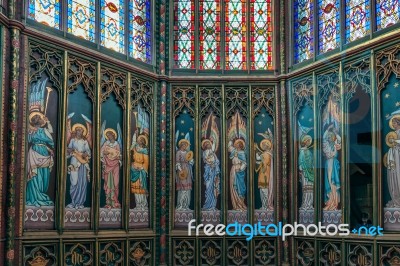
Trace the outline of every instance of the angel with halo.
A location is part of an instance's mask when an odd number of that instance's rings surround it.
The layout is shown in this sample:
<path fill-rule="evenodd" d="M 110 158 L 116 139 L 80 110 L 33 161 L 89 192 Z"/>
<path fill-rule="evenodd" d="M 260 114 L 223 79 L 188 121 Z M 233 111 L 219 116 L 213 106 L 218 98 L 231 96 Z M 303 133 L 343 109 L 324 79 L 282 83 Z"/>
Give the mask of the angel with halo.
<path fill-rule="evenodd" d="M 176 163 L 175 167 L 176 173 L 175 179 L 176 183 L 177 197 L 177 211 L 189 211 L 190 209 L 191 196 L 193 177 L 193 170 L 192 170 L 194 163 L 193 155 L 193 151 L 190 151 L 190 137 L 189 133 L 186 134 L 184 139 L 178 141 L 179 135 L 179 130 L 175 134 L 176 138 L 175 140 L 176 148 Z"/>
<path fill-rule="evenodd" d="M 230 154 L 229 158 L 230 158 L 232 164 L 230 174 L 230 189 L 231 201 L 233 206 L 233 210 L 238 211 L 246 211 L 247 207 L 245 203 L 246 193 L 246 180 L 245 182 L 247 163 L 246 158 L 246 154 L 245 150 L 247 138 L 246 131 L 246 125 L 241 116 L 239 112 L 237 111 L 232 118 L 232 121 L 228 130 L 228 137 L 229 141 L 228 146 L 228 151 Z"/>
<path fill-rule="evenodd" d="M 391 114 L 387 119 L 389 120 L 389 126 L 393 131 L 389 132 L 386 137 L 386 144 L 388 145 L 389 149 L 385 156 L 384 160 L 384 164 L 387 168 L 387 178 L 388 188 L 391 199 L 386 205 L 387 207 L 394 208 L 400 208 L 400 109 Z"/>
<path fill-rule="evenodd" d="M 106 121 L 104 121 L 101 128 L 101 148 L 100 153 L 102 165 L 102 179 L 104 180 L 104 184 L 103 188 L 105 192 L 106 198 L 106 203 L 105 208 L 120 208 L 121 206 L 119 199 L 120 168 L 122 165 L 122 157 L 121 153 L 122 145 L 122 134 L 121 129 L 119 123 L 117 125 L 117 132 L 111 128 L 106 128 Z"/>
<path fill-rule="evenodd" d="M 71 113 L 67 119 L 67 159 L 71 159 L 67 168 L 70 179 L 70 189 L 71 203 L 67 205 L 67 208 L 73 208 L 80 209 L 84 208 L 85 200 L 86 202 L 87 186 L 88 182 L 90 182 L 90 166 L 89 164 L 91 156 L 92 140 L 92 123 L 85 115 L 81 115 L 86 122 L 86 126 L 79 123 L 74 124 L 71 128 L 71 120 L 75 113 Z"/>
<path fill-rule="evenodd" d="M 203 175 L 205 186 L 205 202 L 202 210 L 213 211 L 217 210 L 216 208 L 218 196 L 220 193 L 220 180 L 219 176 L 220 172 L 220 162 L 216 153 L 218 149 L 219 141 L 219 132 L 217 124 L 215 120 L 217 118 L 211 112 L 207 119 L 203 122 L 202 127 L 202 135 L 203 139 L 201 145 L 203 151 L 202 155 L 204 164 L 204 171 Z M 208 138 L 207 136 L 208 127 L 211 122 L 210 136 Z"/>
<path fill-rule="evenodd" d="M 132 151 L 132 161 L 130 170 L 131 192 L 135 197 L 135 206 L 134 210 L 139 210 L 143 211 L 148 209 L 148 203 L 147 199 L 148 193 L 148 189 L 147 185 L 148 181 L 149 163 L 149 154 L 148 145 L 149 140 L 148 136 L 149 132 L 149 116 L 139 104 L 137 114 L 135 111 L 136 125 L 136 129 L 132 139 L 130 150 Z"/>
<path fill-rule="evenodd" d="M 256 158 L 256 163 L 258 166 L 256 169 L 256 173 L 258 173 L 258 187 L 260 191 L 260 196 L 262 205 L 261 210 L 274 210 L 273 203 L 273 165 L 273 134 L 269 128 L 265 133 L 257 133 L 264 138 L 260 143 L 260 148 L 255 142 Z"/>
<path fill-rule="evenodd" d="M 299 154 L 298 157 L 298 168 L 300 176 L 299 180 L 302 184 L 302 203 L 300 209 L 303 210 L 313 210 L 313 203 L 314 165 L 313 154 L 311 150 L 312 146 L 312 137 L 308 133 L 313 129 L 302 126 L 298 121 Z"/>

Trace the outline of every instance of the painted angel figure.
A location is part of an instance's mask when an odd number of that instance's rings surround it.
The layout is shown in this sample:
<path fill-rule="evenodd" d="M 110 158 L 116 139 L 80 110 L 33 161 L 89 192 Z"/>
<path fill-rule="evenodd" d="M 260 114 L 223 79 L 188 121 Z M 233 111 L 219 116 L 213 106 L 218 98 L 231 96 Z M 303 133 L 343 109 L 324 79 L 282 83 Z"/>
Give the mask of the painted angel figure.
<path fill-rule="evenodd" d="M 118 122 L 117 127 L 118 134 L 114 129 L 110 128 L 106 128 L 106 121 L 104 121 L 101 130 L 102 134 L 101 143 L 101 148 L 100 153 L 102 165 L 102 177 L 104 181 L 104 185 L 103 188 L 105 192 L 106 198 L 106 203 L 105 208 L 120 208 L 121 206 L 119 199 L 120 168 L 122 165 L 122 157 L 121 153 L 122 143 L 122 135 L 121 128 Z"/>
<path fill-rule="evenodd" d="M 177 150 L 176 153 L 176 162 L 175 167 L 176 173 L 175 182 L 176 180 L 177 200 L 177 204 L 176 211 L 189 211 L 190 209 L 191 196 L 193 177 L 193 171 L 192 169 L 194 164 L 193 153 L 190 149 L 190 137 L 189 133 L 186 134 L 184 139 L 178 141 L 179 133 L 179 129 L 176 133 Z"/>
<path fill-rule="evenodd" d="M 313 128 L 307 128 L 302 126 L 298 122 L 299 128 L 299 147 L 298 164 L 298 168 L 300 175 L 300 181 L 302 184 L 302 203 L 300 209 L 303 210 L 314 210 L 313 203 L 314 166 L 313 154 L 311 150 L 312 146 L 312 137 L 307 133 Z"/>
<path fill-rule="evenodd" d="M 204 138 L 201 145 L 203 151 L 202 155 L 204 164 L 204 171 L 203 175 L 205 187 L 205 202 L 202 210 L 213 211 L 217 210 L 216 208 L 218 196 L 220 193 L 220 180 L 219 176 L 220 172 L 220 162 L 216 153 L 218 148 L 219 142 L 219 132 L 218 127 L 216 121 L 215 122 L 216 117 L 211 113 L 207 119 L 202 126 L 202 134 Z M 211 121 L 211 132 L 209 138 L 207 138 L 207 133 L 208 125 Z"/>
<path fill-rule="evenodd" d="M 90 163 L 92 143 L 92 122 L 87 117 L 82 114 L 83 119 L 86 121 L 86 126 L 79 123 L 74 124 L 71 128 L 71 119 L 74 115 L 74 112 L 68 116 L 67 123 L 67 158 L 70 159 L 69 164 L 67 168 L 70 179 L 70 189 L 71 203 L 67 205 L 67 208 L 73 208 L 80 209 L 84 208 L 87 192 L 87 186 L 90 181 Z"/>
<path fill-rule="evenodd" d="M 39 207 L 42 206 L 54 206 L 53 202 L 47 194 L 51 175 L 51 171 L 54 164 L 54 151 L 53 128 L 48 118 L 46 117 L 47 103 L 44 106 L 45 98 L 45 93 L 47 89 L 47 101 L 52 88 L 46 87 L 47 79 L 46 79 L 41 82 L 36 83 L 32 88 L 29 103 L 30 112 L 29 119 L 28 142 L 30 146 L 27 158 L 27 170 L 26 205 Z"/>
<path fill-rule="evenodd" d="M 239 211 L 246 211 L 247 207 L 245 203 L 246 193 L 246 180 L 245 182 L 247 164 L 245 148 L 247 139 L 246 132 L 246 126 L 239 113 L 240 112 L 236 112 L 232 119 L 230 127 L 228 131 L 228 136 L 229 140 L 228 147 L 228 151 L 230 154 L 229 158 L 230 158 L 232 166 L 230 172 L 230 192 L 232 205 L 234 210 Z"/>
<path fill-rule="evenodd" d="M 324 210 L 332 211 L 337 210 L 340 202 L 340 163 L 338 159 L 338 152 L 341 148 L 341 138 L 338 133 L 338 126 L 337 128 L 333 122 L 327 128 L 324 133 L 323 138 L 323 151 L 326 157 L 325 164 L 325 172 L 324 176 L 325 190 L 325 205 Z"/>
<path fill-rule="evenodd" d="M 273 201 L 273 172 L 274 174 L 273 165 L 273 135 L 270 129 L 268 127 L 268 131 L 264 133 L 257 133 L 264 138 L 260 143 L 260 148 L 256 143 L 256 163 L 258 166 L 256 169 L 256 173 L 258 173 L 258 187 L 260 191 L 260 196 L 262 205 L 261 210 L 274 210 Z"/>
<path fill-rule="evenodd" d="M 135 197 L 135 201 L 136 205 L 134 209 L 137 210 L 148 210 L 148 202 L 147 198 L 148 194 L 148 188 L 147 186 L 148 182 L 149 162 L 148 137 L 149 117 L 147 113 L 138 105 L 138 112 L 136 118 L 137 119 L 136 130 L 132 138 L 132 141 L 130 149 L 132 153 L 132 161 L 130 170 L 131 192 Z"/>
<path fill-rule="evenodd" d="M 386 156 L 384 163 L 387 168 L 387 174 L 388 188 L 391 199 L 386 205 L 387 207 L 394 208 L 400 208 L 400 110 L 397 111 L 392 113 L 392 114 L 389 118 L 389 124 L 390 128 L 395 131 L 389 132 L 386 137 L 386 144 L 390 147 Z"/>

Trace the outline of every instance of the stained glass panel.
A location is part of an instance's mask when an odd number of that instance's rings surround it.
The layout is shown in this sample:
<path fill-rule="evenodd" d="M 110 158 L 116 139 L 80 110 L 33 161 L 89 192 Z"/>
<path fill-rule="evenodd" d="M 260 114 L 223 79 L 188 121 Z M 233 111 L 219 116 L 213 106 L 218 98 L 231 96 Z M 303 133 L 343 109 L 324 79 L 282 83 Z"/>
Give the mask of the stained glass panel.
<path fill-rule="evenodd" d="M 246 68 L 246 3 L 245 1 L 237 0 L 226 0 L 225 9 L 225 16 L 226 24 L 225 33 L 226 35 L 225 40 L 225 45 L 226 69 L 231 70 L 245 70 Z"/>
<path fill-rule="evenodd" d="M 124 48 L 124 0 L 115 0 L 108 2 L 104 0 L 101 0 L 101 33 L 100 44 L 105 47 L 114 50 L 118 52 L 124 53 L 125 49 Z"/>
<path fill-rule="evenodd" d="M 220 0 L 201 0 L 199 10 L 199 17 L 200 21 L 199 25 L 200 53 L 200 69 L 220 69 Z"/>
<path fill-rule="evenodd" d="M 37 21 L 48 26 L 53 27 L 59 29 L 60 27 L 60 4 L 59 0 L 29 0 L 29 15 L 28 13 L 29 18 Z"/>
<path fill-rule="evenodd" d="M 305 60 L 312 58 L 314 54 L 314 50 L 313 46 L 314 42 L 313 11 L 314 0 L 298 0 L 294 2 L 294 59 L 295 63 L 299 63 Z"/>
<path fill-rule="evenodd" d="M 74 35 L 90 41 L 95 41 L 95 0 L 68 0 L 68 32 Z"/>
<path fill-rule="evenodd" d="M 174 60 L 175 58 L 176 67 L 181 68 L 194 68 L 194 15 L 194 0 L 175 0 L 175 24 L 174 28 L 175 32 L 174 53 Z"/>
<path fill-rule="evenodd" d="M 346 41 L 349 42 L 356 40 L 369 34 L 370 30 L 370 0 L 347 0 L 346 3 Z"/>
<path fill-rule="evenodd" d="M 340 21 L 339 17 L 340 13 L 339 4 L 339 0 L 319 0 L 319 52 L 322 53 L 332 50 L 338 47 L 340 43 Z"/>
<path fill-rule="evenodd" d="M 266 69 L 272 69 L 272 5 L 271 0 L 251 0 L 250 7 L 251 33 L 250 42 L 251 64 L 251 69 L 255 70 Z"/>
<path fill-rule="evenodd" d="M 377 0 L 376 3 L 377 30 L 383 29 L 392 25 L 399 22 L 400 20 L 400 5 L 399 0 Z"/>
<path fill-rule="evenodd" d="M 130 25 L 129 23 L 130 35 L 131 39 L 129 43 L 130 56 L 136 59 L 140 60 L 144 62 L 151 63 L 151 0 L 131 0 L 129 8 L 130 12 L 129 17 Z"/>

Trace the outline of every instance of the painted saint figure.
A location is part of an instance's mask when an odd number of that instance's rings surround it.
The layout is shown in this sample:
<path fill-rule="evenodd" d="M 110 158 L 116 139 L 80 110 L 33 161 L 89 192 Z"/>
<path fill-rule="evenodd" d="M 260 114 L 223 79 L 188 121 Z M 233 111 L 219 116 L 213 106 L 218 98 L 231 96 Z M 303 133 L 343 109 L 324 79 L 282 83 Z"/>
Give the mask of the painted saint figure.
<path fill-rule="evenodd" d="M 246 193 L 246 183 L 245 179 L 246 175 L 247 162 L 245 149 L 247 137 L 246 130 L 246 125 L 238 110 L 232 117 L 230 125 L 227 133 L 229 141 L 228 146 L 229 157 L 231 161 L 230 180 L 229 178 L 230 189 L 230 193 L 233 210 L 238 211 L 246 211 L 247 207 L 245 203 Z"/>
<path fill-rule="evenodd" d="M 338 152 L 341 148 L 341 138 L 338 133 L 338 127 L 335 127 L 335 123 L 331 123 L 325 131 L 323 137 L 323 151 L 326 158 L 325 163 L 324 185 L 325 189 L 325 205 L 324 210 L 329 211 L 337 210 L 340 202 L 340 163 L 338 159 Z"/>
<path fill-rule="evenodd" d="M 232 165 L 230 172 L 230 188 L 231 200 L 234 210 L 242 211 L 246 211 L 247 207 L 245 203 L 246 191 L 246 183 L 245 179 L 247 166 L 245 148 L 245 142 L 241 139 L 237 139 L 232 144 L 232 139 L 228 144 L 228 150 L 230 154 Z"/>
<path fill-rule="evenodd" d="M 186 211 L 190 210 L 191 194 L 192 189 L 193 173 L 192 168 L 194 164 L 193 153 L 190 149 L 189 133 L 187 133 L 185 139 L 181 139 L 178 143 L 178 149 L 176 153 L 176 163 L 175 167 L 176 173 L 176 190 L 178 191 L 177 196 L 177 204 L 176 211 Z M 179 130 L 176 135 L 179 136 Z"/>
<path fill-rule="evenodd" d="M 130 150 L 132 151 L 132 156 L 133 160 L 131 166 L 130 176 L 131 184 L 131 193 L 133 193 L 135 197 L 136 207 L 133 209 L 138 210 L 148 210 L 148 203 L 147 198 L 148 192 L 147 183 L 149 167 L 148 137 L 144 134 L 139 134 L 137 130 L 132 138 L 132 142 Z"/>
<path fill-rule="evenodd" d="M 312 141 L 312 137 L 305 134 L 301 136 L 299 146 L 298 164 L 300 176 L 300 181 L 302 184 L 302 202 L 300 210 L 313 210 L 313 194 L 314 174 L 314 170 L 313 155 L 311 149 Z"/>
<path fill-rule="evenodd" d="M 44 206 L 53 206 L 54 204 L 47 193 L 51 176 L 51 171 L 54 164 L 54 150 L 55 146 L 52 134 L 53 134 L 53 129 L 49 120 L 46 116 L 46 112 L 49 98 L 52 89 L 46 86 L 47 82 L 47 78 L 33 85 L 30 92 L 29 105 L 30 112 L 29 117 L 28 142 L 30 147 L 29 148 L 27 160 L 27 173 L 26 196 L 26 205 L 39 207 Z"/>
<path fill-rule="evenodd" d="M 47 192 L 49 185 L 51 171 L 54 164 L 54 143 L 52 135 L 53 129 L 47 117 L 43 113 L 36 111 L 30 113 L 29 118 L 28 143 L 31 145 L 28 152 L 27 165 L 28 176 L 27 177 L 26 200 L 26 205 L 39 207 L 42 206 L 54 206 L 53 202 L 47 194 Z"/>
<path fill-rule="evenodd" d="M 67 153 L 67 157 L 70 161 L 67 168 L 70 179 L 70 189 L 71 203 L 67 205 L 67 208 L 75 208 L 80 209 L 84 208 L 87 192 L 87 185 L 90 180 L 90 170 L 91 146 L 91 121 L 83 115 L 82 116 L 86 121 L 87 126 L 78 123 L 73 125 L 71 129 L 71 119 L 74 114 L 74 112 L 68 116 L 67 146 L 68 144 Z"/>
<path fill-rule="evenodd" d="M 388 188 L 390 195 L 391 199 L 386 205 L 387 207 L 392 208 L 400 208 L 400 114 L 400 110 L 393 113 L 390 119 L 389 124 L 390 128 L 394 130 L 394 131 L 388 133 L 386 137 L 386 144 L 390 147 L 387 154 L 385 155 L 386 159 L 384 163 L 387 168 L 387 174 Z"/>
<path fill-rule="evenodd" d="M 273 154 L 272 133 L 269 128 L 265 134 L 260 133 L 258 134 L 264 137 L 260 144 L 260 148 L 256 145 L 257 152 L 256 153 L 256 163 L 259 165 L 256 169 L 256 173 L 258 173 L 258 187 L 260 191 L 260 196 L 262 205 L 261 210 L 274 210 L 273 201 Z"/>
<path fill-rule="evenodd" d="M 105 192 L 106 198 L 106 203 L 105 208 L 120 208 L 119 195 L 120 169 L 122 165 L 121 144 L 122 146 L 121 137 L 121 131 L 119 125 L 117 125 L 118 133 L 112 128 L 108 128 L 104 130 L 105 126 L 105 122 L 104 121 L 102 128 L 103 135 L 102 139 L 102 143 L 100 152 L 102 165 L 102 177 L 104 181 L 104 185 L 103 188 Z"/>
<path fill-rule="evenodd" d="M 213 211 L 217 210 L 216 206 L 217 206 L 218 195 L 220 194 L 220 162 L 216 153 L 218 149 L 219 143 L 219 132 L 218 127 L 216 121 L 216 116 L 211 112 L 207 119 L 203 122 L 202 129 L 202 135 L 203 139 L 201 147 L 203 151 L 202 156 L 204 164 L 203 176 L 205 188 L 205 201 L 203 207 L 203 211 Z M 207 137 L 208 127 L 211 122 L 209 138 Z"/>

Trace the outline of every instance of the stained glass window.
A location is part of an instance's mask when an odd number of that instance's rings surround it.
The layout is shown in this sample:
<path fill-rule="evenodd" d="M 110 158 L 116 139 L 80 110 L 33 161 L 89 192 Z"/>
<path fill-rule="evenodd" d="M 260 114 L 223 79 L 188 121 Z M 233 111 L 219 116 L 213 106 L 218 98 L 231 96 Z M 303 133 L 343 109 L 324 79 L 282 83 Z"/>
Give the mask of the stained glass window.
<path fill-rule="evenodd" d="M 319 52 L 322 53 L 332 50 L 338 47 L 340 43 L 340 21 L 339 17 L 340 13 L 339 4 L 339 0 L 319 0 Z"/>
<path fill-rule="evenodd" d="M 347 0 L 346 3 L 346 41 L 349 42 L 356 40 L 369 34 L 370 30 L 370 0 Z"/>
<path fill-rule="evenodd" d="M 68 32 L 87 40 L 94 41 L 95 39 L 95 0 L 68 0 Z"/>
<path fill-rule="evenodd" d="M 105 47 L 114 50 L 118 52 L 124 53 L 124 0 L 113 0 L 108 2 L 104 0 L 101 0 L 101 33 L 100 44 Z"/>
<path fill-rule="evenodd" d="M 59 0 L 29 0 L 29 15 L 28 13 L 29 18 L 37 21 L 48 26 L 53 27 L 59 29 L 60 27 L 60 4 Z"/>
<path fill-rule="evenodd" d="M 255 70 L 264 69 L 272 69 L 272 5 L 271 0 L 251 0 L 250 7 L 250 16 L 251 34 L 250 43 L 251 65 L 251 69 Z"/>
<path fill-rule="evenodd" d="M 314 50 L 313 45 L 314 45 L 313 20 L 313 7 L 314 3 L 313 0 L 298 0 L 294 2 L 294 59 L 295 63 L 299 63 L 305 60 L 312 58 L 314 54 Z"/>
<path fill-rule="evenodd" d="M 200 69 L 220 69 L 220 0 L 200 0 L 199 14 L 200 24 L 199 22 L 200 55 Z"/>
<path fill-rule="evenodd" d="M 136 59 L 140 60 L 144 62 L 151 63 L 151 0 L 130 0 L 130 4 L 129 8 L 130 12 L 129 21 L 130 39 L 129 44 L 130 56 Z"/>
<path fill-rule="evenodd" d="M 231 70 L 235 70 L 246 69 L 246 2 L 239 0 L 226 0 L 225 11 L 225 17 L 226 23 L 225 34 L 226 34 L 225 41 L 225 45 L 226 69 Z"/>
<path fill-rule="evenodd" d="M 176 64 L 177 68 L 194 68 L 194 15 L 194 0 L 175 0 L 175 24 L 174 28 L 175 32 L 174 53 L 174 57 Z"/>
<path fill-rule="evenodd" d="M 400 20 L 400 1 L 398 0 L 376 0 L 376 9 L 377 25 L 377 29 L 380 30 L 399 22 Z"/>

